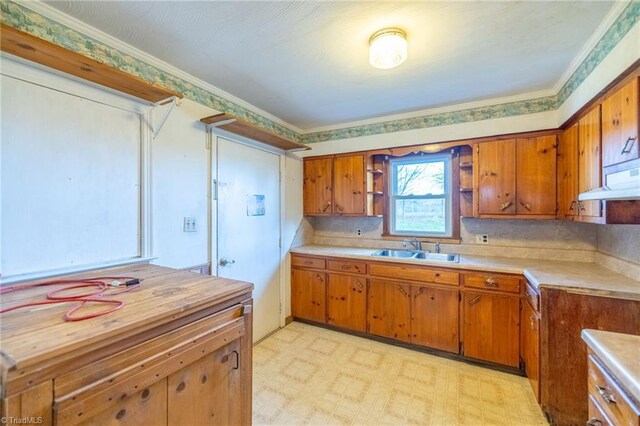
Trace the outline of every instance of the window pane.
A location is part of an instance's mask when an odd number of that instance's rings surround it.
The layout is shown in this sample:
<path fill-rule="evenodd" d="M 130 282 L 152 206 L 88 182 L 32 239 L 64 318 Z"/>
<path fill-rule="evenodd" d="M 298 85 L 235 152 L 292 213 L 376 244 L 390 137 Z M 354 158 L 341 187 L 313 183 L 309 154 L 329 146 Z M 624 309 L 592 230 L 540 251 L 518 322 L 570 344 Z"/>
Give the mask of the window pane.
<path fill-rule="evenodd" d="M 446 233 L 446 208 L 444 199 L 401 199 L 395 201 L 395 231 L 403 233 L 414 231 L 424 233 Z"/>
<path fill-rule="evenodd" d="M 437 162 L 410 164 L 396 164 L 394 168 L 395 176 L 395 184 L 394 193 L 401 196 L 412 195 L 424 195 L 428 194 L 439 195 L 444 194 L 445 190 L 445 180 L 444 176 L 445 164 L 442 160 Z"/>

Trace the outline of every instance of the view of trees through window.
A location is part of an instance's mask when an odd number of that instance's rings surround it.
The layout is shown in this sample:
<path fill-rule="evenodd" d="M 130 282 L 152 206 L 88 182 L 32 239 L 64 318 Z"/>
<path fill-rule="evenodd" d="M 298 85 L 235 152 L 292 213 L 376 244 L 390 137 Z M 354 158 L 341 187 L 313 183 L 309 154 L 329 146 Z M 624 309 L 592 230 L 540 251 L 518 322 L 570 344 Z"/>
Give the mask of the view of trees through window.
<path fill-rule="evenodd" d="M 392 190 L 393 230 L 398 233 L 443 234 L 447 233 L 447 220 L 448 210 L 447 201 L 448 195 L 446 174 L 447 168 L 447 159 L 442 157 L 435 161 L 431 159 L 408 161 L 399 161 L 393 164 L 393 186 Z"/>

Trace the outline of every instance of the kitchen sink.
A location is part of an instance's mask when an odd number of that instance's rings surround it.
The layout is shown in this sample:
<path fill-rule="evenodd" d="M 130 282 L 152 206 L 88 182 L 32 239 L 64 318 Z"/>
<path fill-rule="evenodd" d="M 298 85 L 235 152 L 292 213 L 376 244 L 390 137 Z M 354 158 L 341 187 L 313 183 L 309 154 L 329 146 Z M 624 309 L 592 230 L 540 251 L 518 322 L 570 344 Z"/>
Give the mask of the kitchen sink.
<path fill-rule="evenodd" d="M 383 249 L 385 250 L 380 250 L 373 253 L 372 252 L 372 256 L 394 257 L 403 258 L 409 258 L 414 257 L 416 251 L 406 250 Z"/>
<path fill-rule="evenodd" d="M 410 250 L 383 249 L 372 253 L 372 256 L 404 258 L 410 258 L 429 261 L 458 262 L 460 257 L 456 254 L 440 253 L 434 253 L 426 251 Z"/>
<path fill-rule="evenodd" d="M 417 259 L 430 260 L 439 261 L 458 262 L 458 254 L 438 253 L 426 252 L 422 251 L 416 253 L 413 257 Z"/>

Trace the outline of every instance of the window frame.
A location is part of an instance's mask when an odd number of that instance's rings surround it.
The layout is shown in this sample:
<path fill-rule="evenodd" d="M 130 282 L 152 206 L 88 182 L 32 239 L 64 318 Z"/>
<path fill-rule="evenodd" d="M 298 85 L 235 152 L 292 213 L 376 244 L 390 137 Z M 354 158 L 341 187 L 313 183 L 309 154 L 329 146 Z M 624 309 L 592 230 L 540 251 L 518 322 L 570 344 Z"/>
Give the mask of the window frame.
<path fill-rule="evenodd" d="M 387 184 L 388 190 L 387 205 L 388 207 L 387 212 L 388 234 L 396 236 L 407 236 L 441 238 L 457 238 L 456 232 L 458 228 L 455 224 L 454 212 L 457 202 L 454 192 L 455 187 L 458 182 L 456 178 L 456 171 L 454 165 L 454 160 L 455 156 L 453 152 L 441 152 L 430 154 L 423 154 L 391 158 L 388 161 L 388 166 L 389 176 Z M 445 232 L 423 232 L 414 230 L 404 231 L 396 230 L 395 201 L 400 199 L 416 200 L 431 199 L 443 199 L 445 203 Z M 444 160 L 445 165 L 444 178 L 444 193 L 436 195 L 431 194 L 415 195 L 395 195 L 396 179 L 396 165 L 401 164 L 416 164 L 440 162 Z"/>

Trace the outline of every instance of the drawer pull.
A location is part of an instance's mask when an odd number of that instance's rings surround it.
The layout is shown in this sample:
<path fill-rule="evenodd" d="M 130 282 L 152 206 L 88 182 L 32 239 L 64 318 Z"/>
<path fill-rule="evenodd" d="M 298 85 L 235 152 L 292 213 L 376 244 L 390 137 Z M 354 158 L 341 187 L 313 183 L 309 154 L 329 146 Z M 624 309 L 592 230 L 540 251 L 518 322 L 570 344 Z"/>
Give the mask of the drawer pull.
<path fill-rule="evenodd" d="M 304 263 L 306 265 L 312 265 L 313 263 L 313 261 L 311 260 L 305 260 Z"/>
<path fill-rule="evenodd" d="M 356 284 L 360 289 L 364 289 L 364 285 L 363 284 L 360 280 L 356 280 Z"/>
<path fill-rule="evenodd" d="M 342 265 L 342 270 L 345 270 L 346 271 L 351 269 L 351 266 L 349 265 Z"/>
<path fill-rule="evenodd" d="M 420 287 L 418 291 L 417 291 L 415 295 L 414 293 L 414 298 L 418 297 L 420 295 L 424 292 L 424 288 L 422 287 Z"/>
<path fill-rule="evenodd" d="M 590 418 L 586 423 L 586 425 L 591 426 L 600 426 L 602 425 L 602 421 L 596 418 Z"/>
<path fill-rule="evenodd" d="M 481 298 L 481 296 L 477 296 L 475 297 L 468 302 L 469 305 L 473 305 L 479 302 Z"/>
<path fill-rule="evenodd" d="M 616 404 L 616 402 L 611 394 L 603 387 L 598 385 L 594 385 L 597 391 L 605 402 L 608 404 Z"/>
<path fill-rule="evenodd" d="M 498 282 L 494 279 L 491 277 L 487 277 L 485 281 L 485 283 L 487 287 L 498 288 L 499 286 Z"/>
<path fill-rule="evenodd" d="M 500 211 L 503 211 L 510 207 L 513 203 L 511 200 L 500 205 Z"/>
<path fill-rule="evenodd" d="M 629 137 L 625 143 L 625 144 L 621 152 L 621 155 L 629 154 L 631 151 L 632 146 L 633 148 L 633 144 L 637 138 L 638 137 Z M 631 142 L 631 144 L 628 143 Z"/>
<path fill-rule="evenodd" d="M 407 292 L 406 292 L 402 286 L 398 285 L 397 287 L 400 292 L 405 296 L 408 296 Z"/>

